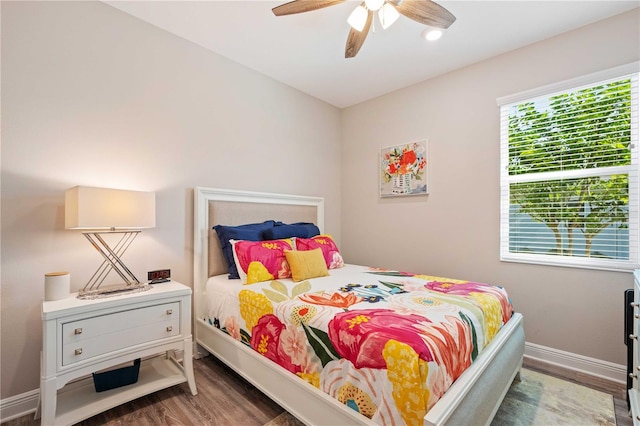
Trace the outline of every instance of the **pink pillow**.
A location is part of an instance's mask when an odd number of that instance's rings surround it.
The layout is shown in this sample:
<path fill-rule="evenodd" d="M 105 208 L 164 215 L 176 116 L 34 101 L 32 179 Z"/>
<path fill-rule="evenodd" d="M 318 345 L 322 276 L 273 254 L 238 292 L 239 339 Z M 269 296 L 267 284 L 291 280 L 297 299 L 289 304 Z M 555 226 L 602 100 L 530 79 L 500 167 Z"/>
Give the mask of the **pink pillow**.
<path fill-rule="evenodd" d="M 291 272 L 284 251 L 293 249 L 291 240 L 270 240 L 260 241 L 232 240 L 233 252 L 234 258 L 240 278 L 247 284 L 251 284 L 259 282 L 291 277 Z"/>
<path fill-rule="evenodd" d="M 344 262 L 339 250 L 331 236 L 327 235 L 319 235 L 309 239 L 301 238 L 295 238 L 296 249 L 300 251 L 305 251 L 320 248 L 323 254 L 327 268 L 332 269 L 340 268 L 344 266 Z"/>

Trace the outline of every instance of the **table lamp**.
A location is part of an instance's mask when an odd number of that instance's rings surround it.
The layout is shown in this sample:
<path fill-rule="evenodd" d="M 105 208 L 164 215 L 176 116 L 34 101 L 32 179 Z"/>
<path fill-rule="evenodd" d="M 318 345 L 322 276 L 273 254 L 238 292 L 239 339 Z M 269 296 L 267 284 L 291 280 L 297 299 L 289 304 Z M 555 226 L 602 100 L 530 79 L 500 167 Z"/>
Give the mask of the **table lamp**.
<path fill-rule="evenodd" d="M 143 291 L 152 288 L 147 284 L 142 284 L 120 258 L 143 228 L 151 228 L 155 226 L 155 193 L 115 189 L 77 186 L 65 191 L 65 228 L 85 230 L 84 235 L 105 260 L 78 294 L 78 298 L 86 299 L 111 296 L 126 292 Z M 123 284 L 100 287 L 111 271 L 115 271 L 124 281 Z M 108 234 L 122 234 L 117 243 L 112 247 L 103 237 Z"/>

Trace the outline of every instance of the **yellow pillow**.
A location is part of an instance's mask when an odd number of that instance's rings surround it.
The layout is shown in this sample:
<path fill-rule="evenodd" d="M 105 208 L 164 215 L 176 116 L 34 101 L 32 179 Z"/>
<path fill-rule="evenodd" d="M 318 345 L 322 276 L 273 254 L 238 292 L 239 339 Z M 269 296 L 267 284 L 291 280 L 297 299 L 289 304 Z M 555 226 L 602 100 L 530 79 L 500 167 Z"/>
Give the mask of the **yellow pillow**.
<path fill-rule="evenodd" d="M 295 251 L 285 250 L 285 255 L 290 267 L 292 275 L 292 279 L 296 282 L 312 278 L 327 276 L 329 275 L 327 267 L 324 258 L 322 250 L 318 247 L 317 249 L 305 251 Z"/>

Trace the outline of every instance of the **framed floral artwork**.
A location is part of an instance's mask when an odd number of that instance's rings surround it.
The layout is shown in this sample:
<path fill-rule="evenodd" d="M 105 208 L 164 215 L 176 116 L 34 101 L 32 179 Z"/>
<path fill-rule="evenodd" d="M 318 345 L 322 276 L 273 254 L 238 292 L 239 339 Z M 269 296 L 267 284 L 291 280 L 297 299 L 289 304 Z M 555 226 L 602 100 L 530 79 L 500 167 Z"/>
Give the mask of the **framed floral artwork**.
<path fill-rule="evenodd" d="M 427 141 L 419 141 L 381 149 L 380 156 L 380 197 L 387 197 L 417 195 L 428 194 L 427 170 L 428 165 L 427 154 Z"/>

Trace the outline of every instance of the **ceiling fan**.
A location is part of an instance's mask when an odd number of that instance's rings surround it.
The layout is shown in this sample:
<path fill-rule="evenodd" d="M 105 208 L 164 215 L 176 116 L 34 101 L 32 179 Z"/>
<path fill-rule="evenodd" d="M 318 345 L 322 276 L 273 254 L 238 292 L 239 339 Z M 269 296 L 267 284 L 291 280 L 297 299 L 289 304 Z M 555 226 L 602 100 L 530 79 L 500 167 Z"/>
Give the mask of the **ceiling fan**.
<path fill-rule="evenodd" d="M 455 21 L 456 17 L 443 7 L 430 0 L 365 0 L 350 14 L 348 21 L 351 27 L 347 40 L 345 50 L 345 58 L 351 58 L 356 56 L 363 44 L 373 23 L 374 13 L 378 11 L 380 22 L 384 30 L 389 27 L 401 14 L 415 21 L 429 26 L 446 29 Z M 278 16 L 307 12 L 342 3 L 347 0 L 294 0 L 271 9 L 273 13 Z"/>

